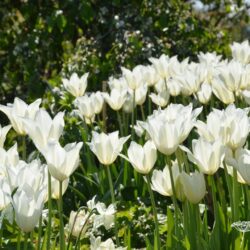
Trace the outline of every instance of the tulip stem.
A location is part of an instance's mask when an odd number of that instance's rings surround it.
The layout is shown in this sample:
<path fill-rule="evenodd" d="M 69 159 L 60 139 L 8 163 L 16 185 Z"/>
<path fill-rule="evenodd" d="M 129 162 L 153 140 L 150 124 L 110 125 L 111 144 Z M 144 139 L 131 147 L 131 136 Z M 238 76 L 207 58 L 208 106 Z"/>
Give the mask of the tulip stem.
<path fill-rule="evenodd" d="M 42 216 L 40 216 L 39 222 L 38 237 L 37 246 L 37 250 L 40 250 L 41 239 L 42 229 Z"/>
<path fill-rule="evenodd" d="M 20 244 L 21 238 L 21 231 L 22 230 L 18 229 L 17 243 L 17 250 L 20 250 L 21 248 Z"/>
<path fill-rule="evenodd" d="M 63 181 L 59 181 L 59 197 L 58 208 L 60 220 L 60 250 L 64 250 L 65 248 L 64 235 L 64 231 L 63 214 L 63 209 L 62 192 L 62 185 Z"/>
<path fill-rule="evenodd" d="M 157 215 L 156 206 L 154 197 L 150 183 L 150 176 L 147 174 L 146 176 L 148 189 L 151 201 L 154 217 L 155 227 L 155 231 L 157 239 L 157 242 L 156 249 L 160 249 L 160 242 L 159 227 Z"/>
<path fill-rule="evenodd" d="M 135 117 L 135 97 L 136 93 L 134 89 L 133 92 L 133 102 L 132 106 L 133 104 L 132 109 L 132 137 L 131 135 L 133 141 L 134 139 L 134 131 Z"/>
<path fill-rule="evenodd" d="M 105 166 L 105 167 L 107 170 L 107 172 L 109 184 L 111 196 L 111 199 L 114 206 L 116 202 L 115 201 L 114 189 L 112 180 L 110 170 L 110 166 Z M 114 220 L 115 225 L 115 229 L 116 243 L 118 247 L 120 245 L 118 235 L 118 229 L 117 227 L 116 214 Z"/>
<path fill-rule="evenodd" d="M 26 139 L 25 135 L 23 136 L 22 137 L 22 158 L 25 162 L 26 158 Z"/>
<path fill-rule="evenodd" d="M 51 175 L 48 170 L 48 217 L 47 234 L 47 249 L 50 249 L 50 240 L 51 232 L 52 216 L 52 205 L 51 184 Z"/>
<path fill-rule="evenodd" d="M 2 246 L 3 232 L 3 226 L 1 226 L 0 231 L 0 249 Z"/>
<path fill-rule="evenodd" d="M 117 116 L 120 130 L 121 137 L 122 136 L 124 135 L 123 130 L 123 126 L 121 118 L 120 112 L 118 109 L 117 114 Z"/>
<path fill-rule="evenodd" d="M 28 248 L 28 233 L 25 233 L 24 238 L 24 248 L 22 249 L 27 250 Z"/>

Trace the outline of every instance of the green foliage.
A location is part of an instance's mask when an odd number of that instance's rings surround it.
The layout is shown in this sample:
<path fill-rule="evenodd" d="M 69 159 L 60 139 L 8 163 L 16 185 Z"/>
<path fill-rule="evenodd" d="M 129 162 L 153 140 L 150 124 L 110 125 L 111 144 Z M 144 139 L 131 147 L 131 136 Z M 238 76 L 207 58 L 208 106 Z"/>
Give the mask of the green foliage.
<path fill-rule="evenodd" d="M 162 53 L 173 55 L 178 54 L 181 59 L 187 57 L 193 58 L 200 51 L 209 51 L 213 50 L 225 54 L 228 50 L 228 42 L 234 38 L 234 33 L 230 34 L 227 25 L 228 17 L 224 14 L 228 12 L 229 5 L 223 5 L 221 1 L 204 1 L 205 4 L 215 3 L 213 9 L 207 13 L 198 13 L 193 10 L 191 4 L 184 1 L 163 1 L 155 0 L 133 1 L 117 1 L 83 0 L 71 1 L 67 0 L 61 1 L 17 1 L 3 0 L 0 4 L 0 95 L 2 102 L 11 102 L 16 95 L 24 99 L 33 99 L 43 96 L 48 88 L 61 84 L 60 74 L 67 75 L 75 71 L 79 73 L 90 72 L 90 90 L 97 89 L 107 80 L 110 75 L 120 73 L 120 66 L 132 67 L 138 64 L 147 63 L 147 59 L 152 56 L 158 56 Z M 229 20 L 235 24 L 244 23 L 246 18 L 245 12 Z M 237 1 L 239 8 L 243 5 L 241 1 Z"/>

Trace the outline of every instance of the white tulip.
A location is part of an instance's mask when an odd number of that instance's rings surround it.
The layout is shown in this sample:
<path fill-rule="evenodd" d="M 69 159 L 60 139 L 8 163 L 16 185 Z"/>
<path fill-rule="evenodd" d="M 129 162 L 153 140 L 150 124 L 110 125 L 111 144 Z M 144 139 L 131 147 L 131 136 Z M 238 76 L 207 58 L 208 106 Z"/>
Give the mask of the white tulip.
<path fill-rule="evenodd" d="M 131 72 L 130 70 L 123 67 L 121 67 L 121 68 L 123 75 L 127 82 L 128 87 L 133 90 L 135 90 L 141 86 L 143 82 L 143 77 L 142 79 L 143 74 L 143 70 L 141 65 L 137 65 Z"/>
<path fill-rule="evenodd" d="M 197 108 L 199 109 L 192 110 L 192 105 L 185 106 L 178 104 L 170 104 L 167 108 L 161 111 L 154 112 L 153 115 L 149 116 L 145 125 L 144 126 L 150 137 L 153 141 L 157 148 L 160 152 L 166 155 L 170 155 L 175 152 L 178 146 L 186 139 L 194 125 L 196 121 L 196 118 L 202 110 L 202 108 Z"/>
<path fill-rule="evenodd" d="M 26 131 L 25 126 L 26 124 L 23 123 L 23 118 L 31 119 L 32 120 L 34 119 L 37 112 L 41 103 L 41 99 L 38 99 L 34 102 L 29 105 L 28 105 L 23 101 L 20 99 L 16 97 L 13 104 L 7 104 L 7 106 L 1 105 L 0 106 L 0 110 L 5 113 L 8 117 L 13 127 L 18 134 L 22 135 L 26 135 Z"/>
<path fill-rule="evenodd" d="M 126 97 L 126 99 L 124 103 L 122 108 L 125 113 L 132 113 L 132 112 L 135 107 L 133 104 L 133 98 L 134 98 L 132 93 L 128 91 Z"/>
<path fill-rule="evenodd" d="M 250 150 L 241 148 L 240 148 L 235 151 L 234 158 L 232 155 L 230 160 L 229 160 L 231 164 L 230 165 L 232 166 L 239 172 L 240 176 L 238 176 L 238 180 L 242 183 L 241 178 L 248 184 L 250 185 Z M 227 158 L 227 162 L 228 164 L 228 160 Z"/>
<path fill-rule="evenodd" d="M 148 66 L 150 65 L 143 67 L 143 79 L 145 83 L 146 81 L 147 86 L 150 87 L 156 84 L 160 79 L 159 75 L 158 74 L 153 66 Z"/>
<path fill-rule="evenodd" d="M 22 189 L 18 188 L 13 197 L 12 203 L 15 211 L 15 217 L 17 225 L 25 232 L 31 232 L 37 224 L 42 213 L 42 211 L 44 203 L 44 197 L 45 189 L 41 187 L 38 191 L 34 191 L 30 186 L 26 185 Z"/>
<path fill-rule="evenodd" d="M 20 160 L 17 166 L 10 166 L 7 168 L 9 183 L 12 191 L 16 188 L 18 187 L 22 189 L 23 187 L 27 185 L 32 188 L 35 192 L 44 186 L 46 189 L 47 185 L 45 177 L 46 166 L 45 164 L 41 164 L 40 160 L 33 160 L 32 162 L 28 163 L 21 161 Z"/>
<path fill-rule="evenodd" d="M 123 145 L 128 139 L 130 136 L 119 138 L 118 136 L 119 132 L 117 131 L 113 132 L 109 134 L 101 133 L 100 134 L 94 131 L 92 131 L 92 139 L 90 143 L 88 143 L 89 146 L 91 150 L 97 157 L 100 163 L 101 163 L 105 165 L 109 165 L 113 163 L 116 159 L 119 153 L 122 151 Z"/>
<path fill-rule="evenodd" d="M 68 229 L 69 227 L 69 232 L 72 232 L 72 235 L 75 237 L 83 236 L 84 235 L 86 231 L 88 226 L 88 222 L 86 220 L 88 219 L 89 213 L 85 213 L 85 212 L 86 211 L 82 210 L 78 212 L 72 211 L 71 211 L 69 220 Z M 81 232 L 81 236 L 80 234 Z"/>
<path fill-rule="evenodd" d="M 234 103 L 235 100 L 233 92 L 228 89 L 225 84 L 220 78 L 217 77 L 212 80 L 212 90 L 216 97 L 225 104 L 229 104 Z"/>
<path fill-rule="evenodd" d="M 248 64 L 250 61 L 250 46 L 248 40 L 244 41 L 245 42 L 239 43 L 235 42 L 230 46 L 232 51 L 232 55 L 234 59 L 244 64 Z"/>
<path fill-rule="evenodd" d="M 148 88 L 146 84 L 141 84 L 141 86 L 136 89 L 135 92 L 135 104 L 137 105 L 141 105 L 145 102 L 147 94 Z"/>
<path fill-rule="evenodd" d="M 4 145 L 5 139 L 6 141 L 6 136 L 9 131 L 11 127 L 11 125 L 10 125 L 3 127 L 0 125 L 0 147 L 3 147 Z"/>
<path fill-rule="evenodd" d="M 155 93 L 150 94 L 149 97 L 151 98 L 152 102 L 159 106 L 160 107 L 165 107 L 168 103 L 170 95 L 168 91 L 169 90 L 165 90 L 161 92 L 156 95 Z"/>
<path fill-rule="evenodd" d="M 172 187 L 170 174 L 169 167 L 170 166 L 166 165 L 163 170 L 164 171 L 158 170 L 154 170 L 152 176 L 151 180 L 151 184 L 152 190 L 153 190 L 159 193 L 164 196 L 172 196 L 173 194 L 173 187 Z M 180 174 L 179 167 L 176 161 L 174 162 L 173 162 L 171 167 L 172 169 L 173 179 L 174 185 L 175 187 L 178 178 Z"/>
<path fill-rule="evenodd" d="M 197 92 L 197 96 L 200 103 L 205 104 L 209 102 L 211 98 L 212 94 L 212 90 L 211 85 L 207 83 L 203 83 L 201 86 L 200 90 Z"/>
<path fill-rule="evenodd" d="M 74 96 L 76 97 L 83 96 L 87 87 L 87 80 L 89 73 L 85 73 L 80 79 L 77 74 L 78 73 L 73 73 L 70 78 L 71 79 L 62 79 L 63 84 L 65 89 Z"/>
<path fill-rule="evenodd" d="M 0 211 L 2 211 L 4 209 L 10 204 L 11 200 L 11 190 L 7 180 L 5 177 L 0 177 Z"/>
<path fill-rule="evenodd" d="M 103 242 L 102 243 L 101 238 L 100 236 L 96 238 L 91 235 L 90 240 L 91 243 L 90 250 L 125 250 L 128 248 L 118 247 L 116 248 L 114 243 L 113 243 L 112 239 L 107 239 L 107 240 Z"/>
<path fill-rule="evenodd" d="M 184 172 L 181 172 L 179 176 L 179 180 L 182 186 L 182 191 L 187 199 L 192 203 L 195 204 L 199 203 L 203 198 L 204 197 L 206 192 L 206 188 L 204 176 L 203 174 L 196 171 L 193 173 L 188 174 Z"/>
<path fill-rule="evenodd" d="M 225 110 L 221 110 L 213 109 L 207 117 L 207 122 L 197 121 L 196 125 L 199 135 L 205 138 L 209 141 L 221 140 L 224 145 L 229 147 L 233 150 L 242 147 L 245 143 L 250 130 L 250 121 L 248 115 L 250 109 L 241 109 L 237 108 L 233 105 L 229 105 Z M 215 123 L 218 126 L 214 126 Z"/>
<path fill-rule="evenodd" d="M 68 144 L 63 148 L 58 141 L 49 141 L 49 142 L 45 151 L 44 152 L 44 156 L 47 162 L 49 171 L 51 175 L 55 178 L 60 181 L 63 181 L 69 177 L 75 170 L 78 167 L 79 163 L 79 152 L 83 144 L 82 142 L 77 143 L 72 143 Z"/>
<path fill-rule="evenodd" d="M 213 53 L 207 52 L 208 53 L 199 52 L 198 56 L 197 54 L 200 63 L 210 66 L 208 65 L 218 65 L 220 62 L 222 56 L 221 55 L 217 55 L 216 52 L 211 52 Z"/>
<path fill-rule="evenodd" d="M 142 174 L 147 174 L 150 172 L 154 165 L 156 161 L 157 157 L 157 150 L 153 142 L 151 141 L 147 141 L 143 147 L 140 145 L 132 141 L 128 149 L 128 158 L 130 162 L 137 172 L 141 173 Z"/>
<path fill-rule="evenodd" d="M 160 76 L 162 78 L 168 80 L 169 76 L 170 76 L 169 69 L 169 64 L 170 58 L 166 55 L 163 54 L 159 57 L 161 58 L 149 58 L 149 60 L 153 65 L 155 69 Z"/>
<path fill-rule="evenodd" d="M 187 148 L 183 146 L 179 147 L 186 152 L 188 156 L 188 159 L 195 164 L 196 164 L 200 171 L 201 172 L 209 175 L 213 175 L 221 166 L 225 155 L 225 148 L 221 142 L 222 141 L 218 141 L 210 142 L 201 137 L 197 140 L 193 140 L 192 143 L 192 149 L 193 153 Z"/>
<path fill-rule="evenodd" d="M 103 225 L 107 231 L 109 229 L 114 225 L 115 214 L 116 212 L 115 206 L 112 204 L 107 207 L 106 206 L 104 203 L 99 202 L 95 205 L 96 211 L 97 209 L 98 214 L 94 216 L 94 222 L 93 226 L 95 230 L 96 229 Z"/>
<path fill-rule="evenodd" d="M 94 99 L 87 95 L 83 95 L 85 96 L 78 97 L 75 99 L 74 104 L 78 109 L 79 115 L 82 118 L 84 118 L 86 123 L 88 122 L 86 121 L 91 121 L 94 119 L 95 115 L 95 104 Z"/>
<path fill-rule="evenodd" d="M 15 167 L 18 165 L 19 161 L 19 156 L 17 148 L 17 144 L 14 144 L 10 149 L 6 151 L 5 149 L 1 148 L 0 149 L 0 177 L 3 176 L 7 177 L 7 168 L 12 166 Z"/>
<path fill-rule="evenodd" d="M 113 110 L 117 111 L 121 109 L 123 105 L 126 100 L 127 90 L 123 90 L 121 91 L 115 88 L 113 90 L 112 88 L 110 95 L 106 93 L 103 93 L 103 96 L 105 100 Z"/>
<path fill-rule="evenodd" d="M 121 92 L 125 91 L 123 90 L 127 91 L 128 87 L 128 84 L 125 78 L 123 77 L 122 77 L 118 79 L 114 78 L 115 77 L 111 77 L 108 79 L 108 83 L 110 90 L 116 89 Z"/>
<path fill-rule="evenodd" d="M 95 114 L 97 114 L 101 113 L 102 109 L 103 109 L 104 99 L 102 93 L 99 91 L 93 93 L 90 95 L 90 99 L 91 97 L 94 104 L 94 108 Z"/>
<path fill-rule="evenodd" d="M 53 120 L 48 113 L 48 112 L 42 109 L 40 109 L 37 113 L 34 119 L 34 120 L 25 119 L 23 120 L 26 126 L 27 130 L 26 130 L 29 136 L 32 140 L 38 150 L 42 153 L 46 148 L 49 140 L 53 139 L 54 140 L 58 140 L 61 135 L 63 131 L 64 125 L 64 113 L 62 112 L 57 113 Z"/>
<path fill-rule="evenodd" d="M 54 199 L 58 200 L 59 198 L 60 192 L 59 194 L 60 190 L 60 185 L 59 181 L 52 176 L 51 177 L 51 195 L 52 199 Z M 65 179 L 62 183 L 62 194 L 63 196 L 66 191 L 68 187 L 69 183 L 69 178 Z"/>

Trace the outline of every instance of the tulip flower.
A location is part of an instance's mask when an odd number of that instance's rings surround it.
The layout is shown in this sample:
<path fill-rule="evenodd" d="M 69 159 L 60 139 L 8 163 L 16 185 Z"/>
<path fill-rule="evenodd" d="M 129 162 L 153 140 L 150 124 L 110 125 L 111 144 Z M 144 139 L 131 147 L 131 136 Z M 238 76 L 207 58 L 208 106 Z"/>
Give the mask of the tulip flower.
<path fill-rule="evenodd" d="M 94 121 L 95 115 L 95 104 L 94 100 L 90 96 L 86 95 L 79 97 L 75 99 L 74 104 L 77 107 L 79 116 L 83 119 L 84 119 L 87 124 L 89 124 Z"/>
<path fill-rule="evenodd" d="M 141 86 L 135 90 L 135 104 L 137 105 L 141 105 L 145 102 L 147 94 L 148 88 L 146 84 L 141 84 Z"/>
<path fill-rule="evenodd" d="M 145 66 L 142 68 L 143 74 L 143 79 L 145 83 L 146 81 L 147 86 L 150 87 L 156 84 L 160 79 L 160 77 L 153 66 L 147 65 L 149 66 Z"/>
<path fill-rule="evenodd" d="M 169 90 L 165 90 L 161 92 L 156 95 L 155 93 L 150 94 L 149 97 L 151 98 L 152 102 L 159 106 L 160 107 L 165 107 L 168 103 L 170 95 L 168 91 Z"/>
<path fill-rule="evenodd" d="M 162 78 L 167 80 L 168 79 L 170 74 L 169 73 L 169 64 L 170 58 L 166 55 L 162 54 L 159 59 L 157 58 L 149 58 L 149 60 L 153 65 L 155 69 L 160 76 Z"/>
<path fill-rule="evenodd" d="M 248 64 L 250 61 L 250 46 L 248 40 L 245 41 L 241 43 L 234 42 L 230 47 L 231 47 L 232 53 L 233 58 L 239 62 L 243 63 L 244 64 Z"/>
<path fill-rule="evenodd" d="M 207 104 L 211 98 L 212 94 L 212 90 L 211 85 L 207 83 L 203 83 L 201 86 L 200 90 L 197 92 L 197 96 L 200 103 L 205 104 Z"/>
<path fill-rule="evenodd" d="M 154 165 L 156 161 L 157 157 L 157 150 L 153 142 L 151 141 L 147 141 L 143 147 L 140 145 L 132 141 L 128 149 L 128 157 L 130 162 L 137 172 L 141 173 L 142 174 L 147 174 L 150 172 Z"/>
<path fill-rule="evenodd" d="M 101 133 L 100 134 L 94 131 L 92 131 L 92 139 L 90 143 L 88 143 L 89 146 L 91 150 L 97 157 L 100 163 L 104 164 L 105 165 L 109 165 L 113 163 L 116 159 L 118 155 L 121 151 L 123 147 L 123 144 L 128 140 L 129 136 L 120 138 L 118 136 L 119 132 L 117 131 L 114 132 L 109 134 Z"/>
<path fill-rule="evenodd" d="M 220 62 L 222 56 L 221 55 L 217 55 L 216 52 L 209 52 L 205 53 L 201 52 L 196 56 L 198 56 L 199 62 L 206 65 L 218 65 Z"/>
<path fill-rule="evenodd" d="M 80 237 L 85 234 L 85 233 L 87 229 L 88 225 L 86 221 L 88 219 L 89 215 L 89 213 L 85 213 L 84 209 L 79 212 L 71 211 L 69 220 L 68 229 L 69 227 L 69 232 L 72 232 L 72 235 L 75 237 Z"/>
<path fill-rule="evenodd" d="M 22 188 L 18 188 L 13 197 L 12 203 L 14 208 L 15 214 L 15 219 L 18 226 L 25 232 L 31 232 L 37 224 L 42 213 L 42 211 L 44 203 L 45 189 L 43 188 L 38 189 L 40 190 L 35 191 L 29 186 L 27 185 Z"/>
<path fill-rule="evenodd" d="M 1 148 L 0 149 L 0 177 L 3 176 L 7 176 L 7 172 L 6 169 L 11 166 L 14 167 L 15 167 L 18 165 L 19 161 L 19 157 L 17 149 L 17 144 L 14 144 L 10 149 L 6 151 L 5 149 Z"/>
<path fill-rule="evenodd" d="M 223 145 L 227 146 L 233 150 L 243 147 L 246 142 L 247 137 L 249 133 L 250 127 L 250 121 L 248 117 L 249 109 L 241 109 L 237 108 L 233 105 L 229 105 L 225 110 L 220 110 L 214 109 L 207 117 L 207 122 L 205 123 L 201 121 L 197 121 L 196 125 L 198 134 L 203 137 L 207 140 L 211 142 L 216 140 L 220 140 L 223 144 Z M 214 126 L 215 123 L 218 126 Z"/>
<path fill-rule="evenodd" d="M 120 79 L 113 78 L 115 77 L 111 77 L 108 79 L 108 83 L 110 90 L 116 89 L 120 91 L 121 93 L 124 90 L 126 90 L 127 92 L 128 86 L 126 79 L 123 77 L 118 78 Z"/>
<path fill-rule="evenodd" d="M 196 204 L 200 202 L 203 198 L 204 197 L 206 192 L 206 188 L 204 176 L 203 174 L 196 171 L 193 173 L 188 174 L 184 172 L 181 172 L 178 178 L 181 185 L 181 191 L 185 196 L 191 203 Z"/>
<path fill-rule="evenodd" d="M 142 66 L 138 65 L 131 71 L 130 70 L 123 67 L 121 68 L 123 75 L 127 82 L 128 86 L 130 89 L 135 90 L 139 88 L 142 85 L 143 81 L 142 74 L 143 76 L 143 72 Z"/>
<path fill-rule="evenodd" d="M 170 155 L 175 152 L 178 147 L 187 137 L 194 125 L 197 117 L 202 109 L 200 108 L 192 110 L 192 105 L 185 106 L 177 104 L 170 104 L 165 110 L 154 112 L 153 115 L 149 116 L 147 121 L 144 126 L 150 137 L 153 141 L 157 148 L 160 152 L 166 155 Z"/>
<path fill-rule="evenodd" d="M 92 100 L 94 104 L 94 110 L 95 114 L 99 114 L 102 110 L 104 102 L 104 99 L 101 92 L 99 91 L 96 92 L 91 94 L 90 97 Z"/>
<path fill-rule="evenodd" d="M 188 156 L 188 159 L 195 164 L 196 164 L 200 171 L 205 174 L 212 175 L 221 167 L 225 154 L 225 148 L 221 142 L 222 141 L 218 141 L 210 142 L 201 137 L 197 140 L 193 140 L 192 143 L 192 147 L 193 153 L 187 148 L 183 146 L 179 147 L 186 152 Z"/>
<path fill-rule="evenodd" d="M 10 125 L 3 127 L 0 125 L 0 147 L 3 147 L 4 145 L 4 141 L 5 143 L 6 136 L 9 131 L 11 127 L 11 125 Z"/>
<path fill-rule="evenodd" d="M 94 216 L 94 222 L 93 226 L 95 230 L 96 229 L 103 225 L 107 231 L 108 230 L 114 225 L 114 223 L 116 210 L 114 205 L 112 204 L 107 207 L 106 206 L 104 203 L 99 202 L 95 205 L 96 211 L 97 209 L 98 214 Z"/>
<path fill-rule="evenodd" d="M 116 248 L 114 243 L 113 243 L 112 239 L 107 239 L 107 240 L 103 242 L 102 243 L 101 238 L 100 236 L 96 238 L 95 239 L 92 235 L 90 238 L 91 245 L 90 248 L 90 250 L 103 250 L 101 249 L 106 250 L 125 250 L 128 248 L 118 247 Z"/>
<path fill-rule="evenodd" d="M 113 90 L 112 88 L 110 95 L 106 93 L 103 93 L 103 96 L 105 100 L 113 110 L 117 110 L 116 111 L 121 109 L 123 105 L 126 100 L 127 90 L 121 90 L 121 91 L 115 88 Z"/>
<path fill-rule="evenodd" d="M 151 180 L 151 184 L 152 190 L 153 190 L 159 193 L 164 196 L 172 196 L 173 194 L 173 188 L 171 182 L 169 167 L 167 164 L 162 171 L 160 170 L 154 170 L 152 176 Z M 175 185 L 180 173 L 179 168 L 179 167 L 176 161 L 174 162 L 173 162 L 171 167 L 172 169 L 174 185 Z"/>
<path fill-rule="evenodd" d="M 238 173 L 237 172 L 238 177 L 238 181 L 242 183 L 246 183 L 250 185 L 250 150 L 241 148 L 240 148 L 235 151 L 234 156 L 233 155 L 231 151 L 230 151 L 229 155 L 227 151 L 226 159 L 226 163 L 230 165 L 235 169 L 236 169 Z M 229 169 L 229 174 L 232 174 L 233 171 Z"/>
<path fill-rule="evenodd" d="M 44 186 L 46 189 L 47 185 L 45 178 L 45 174 L 47 166 L 45 164 L 41 164 L 40 160 L 33 160 L 32 162 L 28 163 L 21 161 L 15 166 L 9 166 L 7 169 L 8 177 L 10 186 L 12 191 L 17 187 L 22 188 L 27 185 L 32 188 L 35 192 Z"/>
<path fill-rule="evenodd" d="M 222 80 L 218 78 L 214 78 L 212 81 L 212 90 L 215 96 L 221 101 L 225 104 L 229 104 L 234 103 L 235 100 L 233 92 L 228 89 L 225 85 L 225 84 Z"/>
<path fill-rule="evenodd" d="M 44 151 L 44 155 L 47 162 L 49 171 L 52 176 L 56 179 L 62 182 L 70 176 L 75 170 L 78 167 L 79 163 L 79 152 L 83 144 L 82 142 L 77 143 L 72 143 L 68 144 L 63 148 L 58 141 L 52 140 L 48 143 L 46 150 Z"/>
<path fill-rule="evenodd" d="M 59 187 L 60 184 L 59 181 L 52 176 L 51 177 L 51 195 L 52 199 L 54 199 L 58 200 L 59 198 L 60 185 Z M 62 196 L 65 193 L 68 187 L 69 183 L 69 178 L 65 179 L 62 183 Z"/>
<path fill-rule="evenodd" d="M 42 109 L 40 109 L 37 113 L 34 119 L 35 120 L 25 119 L 23 120 L 26 126 L 28 135 L 32 140 L 38 150 L 42 153 L 46 148 L 49 140 L 58 140 L 61 135 L 63 131 L 64 125 L 64 113 L 62 112 L 57 113 L 53 120 L 48 113 L 48 112 Z"/>
<path fill-rule="evenodd" d="M 7 179 L 5 177 L 1 177 L 0 175 L 0 211 L 1 211 L 9 205 L 11 201 L 11 192 Z"/>
<path fill-rule="evenodd" d="M 37 112 L 41 103 L 41 99 L 38 99 L 34 102 L 29 105 L 28 105 L 23 101 L 20 99 L 16 97 L 13 104 L 7 104 L 7 106 L 1 105 L 0 106 L 0 111 L 4 112 L 8 117 L 11 123 L 11 124 L 17 133 L 21 135 L 26 135 L 26 131 L 25 127 L 27 125 L 23 123 L 23 118 L 29 119 L 32 120 L 34 119 Z"/>
<path fill-rule="evenodd" d="M 78 73 L 73 73 L 70 78 L 71 79 L 62 79 L 63 84 L 65 89 L 75 97 L 83 96 L 87 87 L 87 78 L 89 74 L 90 73 L 85 73 L 80 79 L 77 74 Z"/>

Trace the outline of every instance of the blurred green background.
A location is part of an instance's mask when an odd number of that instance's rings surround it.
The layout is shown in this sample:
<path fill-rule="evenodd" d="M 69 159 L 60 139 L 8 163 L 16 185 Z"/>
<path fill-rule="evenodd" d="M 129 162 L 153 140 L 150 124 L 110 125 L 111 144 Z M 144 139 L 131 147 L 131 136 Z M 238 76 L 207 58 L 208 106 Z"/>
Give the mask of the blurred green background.
<path fill-rule="evenodd" d="M 88 90 L 100 89 L 103 82 L 107 81 L 108 76 L 120 74 L 120 66 L 131 68 L 138 64 L 147 64 L 150 56 L 159 57 L 163 52 L 172 55 L 178 55 L 179 60 L 188 57 L 195 60 L 198 51 L 215 51 L 224 55 L 230 55 L 229 44 L 233 41 L 241 41 L 249 37 L 248 16 L 248 4 L 240 0 L 236 1 L 189 1 L 171 0 L 167 1 L 153 0 L 66 0 L 0 0 L 0 93 L 1 103 L 13 102 L 14 97 L 18 96 L 26 101 L 31 101 L 44 95 L 46 90 L 60 85 L 62 76 L 67 77 L 73 72 L 81 73 L 90 72 Z"/>

